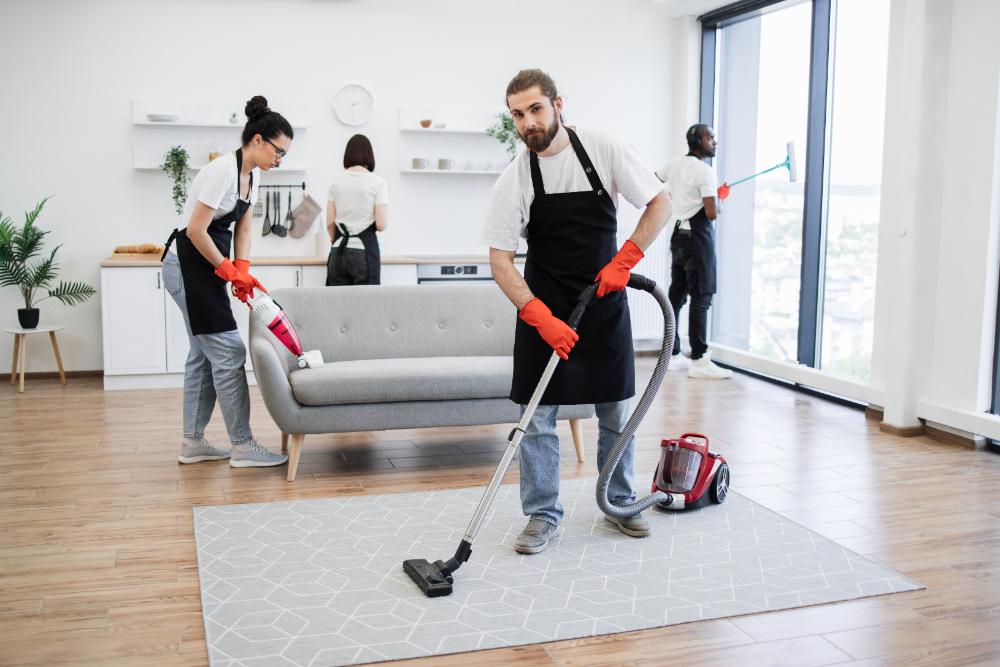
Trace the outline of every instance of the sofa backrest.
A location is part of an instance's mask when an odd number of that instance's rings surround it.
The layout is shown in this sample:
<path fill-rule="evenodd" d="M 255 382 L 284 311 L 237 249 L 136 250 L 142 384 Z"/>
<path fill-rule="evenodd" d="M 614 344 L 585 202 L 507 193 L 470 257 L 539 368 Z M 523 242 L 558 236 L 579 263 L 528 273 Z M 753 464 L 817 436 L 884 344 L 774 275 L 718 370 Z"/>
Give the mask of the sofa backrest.
<path fill-rule="evenodd" d="M 305 350 L 320 349 L 326 362 L 381 358 L 406 358 L 436 356 L 508 356 L 512 354 L 516 311 L 513 305 L 493 282 L 447 285 L 319 287 L 276 289 L 270 295 L 282 306 L 296 330 Z M 270 335 L 265 326 L 251 319 L 251 337 Z"/>

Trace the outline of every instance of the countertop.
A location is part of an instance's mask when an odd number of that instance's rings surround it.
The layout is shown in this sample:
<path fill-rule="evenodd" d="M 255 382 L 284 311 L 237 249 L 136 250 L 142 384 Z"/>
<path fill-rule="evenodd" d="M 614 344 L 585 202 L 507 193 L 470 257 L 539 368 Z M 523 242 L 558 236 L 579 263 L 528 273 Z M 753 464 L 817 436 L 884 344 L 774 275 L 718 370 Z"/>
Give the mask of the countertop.
<path fill-rule="evenodd" d="M 415 264 L 486 264 L 490 261 L 486 255 L 422 255 L 400 256 L 383 255 L 381 259 L 382 265 Z M 101 261 L 100 267 L 147 267 L 160 265 L 160 254 L 124 253 L 117 253 Z M 327 257 L 306 256 L 300 257 L 255 257 L 250 258 L 254 265 L 265 266 L 300 266 L 317 265 L 326 266 Z M 514 262 L 520 263 L 524 261 L 524 257 L 517 257 Z"/>

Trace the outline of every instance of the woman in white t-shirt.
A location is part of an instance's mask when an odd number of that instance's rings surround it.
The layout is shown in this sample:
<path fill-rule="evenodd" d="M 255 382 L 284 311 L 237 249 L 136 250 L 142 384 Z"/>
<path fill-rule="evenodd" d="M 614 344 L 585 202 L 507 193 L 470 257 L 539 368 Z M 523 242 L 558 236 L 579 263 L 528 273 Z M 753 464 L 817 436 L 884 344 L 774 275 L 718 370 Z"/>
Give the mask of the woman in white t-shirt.
<path fill-rule="evenodd" d="M 380 251 L 376 232 L 384 231 L 388 223 L 388 207 L 387 185 L 383 178 L 374 174 L 375 160 L 371 143 L 365 135 L 357 134 L 348 141 L 343 160 L 344 170 L 336 175 L 328 190 L 327 227 L 332 246 L 329 257 L 326 286 L 380 284 Z"/>
<path fill-rule="evenodd" d="M 284 464 L 288 457 L 270 452 L 254 439 L 249 420 L 250 400 L 245 368 L 246 350 L 233 315 L 229 292 L 245 303 L 254 290 L 264 288 L 249 271 L 252 209 L 257 197 L 261 172 L 277 167 L 290 148 L 294 132 L 286 119 L 268 107 L 266 98 L 255 95 L 245 106 L 247 121 L 237 150 L 220 156 L 201 169 L 190 184 L 183 217 L 187 227 L 173 230 L 164 249 L 162 274 L 165 287 L 182 313 L 191 345 L 185 365 L 183 404 L 183 435 L 179 462 L 185 464 L 229 458 L 231 467 L 266 467 Z M 217 402 L 224 419 L 232 448 L 213 447 L 203 435 Z M 176 253 L 170 250 L 176 240 Z"/>

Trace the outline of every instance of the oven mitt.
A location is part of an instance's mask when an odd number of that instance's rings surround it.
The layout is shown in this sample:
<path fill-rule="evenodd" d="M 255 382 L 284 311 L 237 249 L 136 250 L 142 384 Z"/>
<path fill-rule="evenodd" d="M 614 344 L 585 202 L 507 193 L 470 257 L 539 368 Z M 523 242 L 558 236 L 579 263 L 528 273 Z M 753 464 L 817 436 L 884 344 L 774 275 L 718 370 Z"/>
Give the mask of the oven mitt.
<path fill-rule="evenodd" d="M 578 334 L 564 322 L 553 315 L 550 310 L 541 300 L 536 297 L 527 303 L 518 315 L 521 320 L 534 327 L 549 346 L 553 348 L 562 360 L 568 360 L 568 354 L 579 339 Z"/>
<path fill-rule="evenodd" d="M 311 229 L 314 222 L 321 210 L 320 206 L 310 195 L 305 194 L 301 202 L 292 210 L 292 217 L 294 221 L 294 225 L 290 228 L 289 233 L 292 238 L 302 238 Z"/>

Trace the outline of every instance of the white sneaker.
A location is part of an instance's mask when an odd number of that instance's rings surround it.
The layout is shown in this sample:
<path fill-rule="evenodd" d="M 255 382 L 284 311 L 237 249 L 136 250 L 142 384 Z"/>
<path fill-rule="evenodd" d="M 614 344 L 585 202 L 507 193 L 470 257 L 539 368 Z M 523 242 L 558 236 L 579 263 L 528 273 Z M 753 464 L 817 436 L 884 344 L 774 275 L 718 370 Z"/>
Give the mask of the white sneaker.
<path fill-rule="evenodd" d="M 706 352 L 701 358 L 692 361 L 688 373 L 688 378 L 709 379 L 727 379 L 732 377 L 732 370 L 722 368 L 712 362 L 710 358 L 710 353 Z"/>
<path fill-rule="evenodd" d="M 178 457 L 178 461 L 183 464 L 191 464 L 206 461 L 210 461 L 228 459 L 231 453 L 229 449 L 223 449 L 214 447 L 206 440 L 203 437 L 196 440 L 185 437 L 182 440 L 182 448 L 181 453 Z"/>

